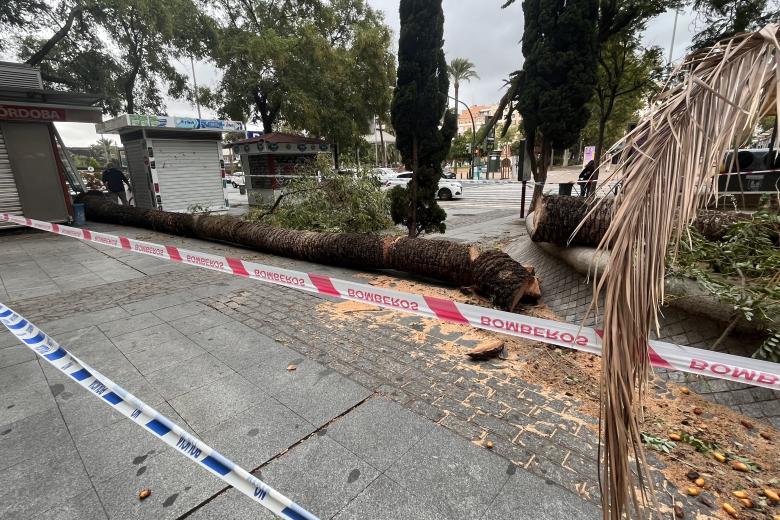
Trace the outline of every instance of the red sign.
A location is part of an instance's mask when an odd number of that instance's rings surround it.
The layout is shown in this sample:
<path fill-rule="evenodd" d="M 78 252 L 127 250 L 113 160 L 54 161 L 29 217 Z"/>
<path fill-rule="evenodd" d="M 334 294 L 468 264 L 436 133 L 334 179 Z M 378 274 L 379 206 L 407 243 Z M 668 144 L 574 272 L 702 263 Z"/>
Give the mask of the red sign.
<path fill-rule="evenodd" d="M 66 110 L 59 108 L 52 108 L 45 106 L 32 106 L 10 105 L 0 104 L 0 119 L 11 120 L 34 121 L 42 121 L 47 122 L 62 121 L 66 121 Z"/>

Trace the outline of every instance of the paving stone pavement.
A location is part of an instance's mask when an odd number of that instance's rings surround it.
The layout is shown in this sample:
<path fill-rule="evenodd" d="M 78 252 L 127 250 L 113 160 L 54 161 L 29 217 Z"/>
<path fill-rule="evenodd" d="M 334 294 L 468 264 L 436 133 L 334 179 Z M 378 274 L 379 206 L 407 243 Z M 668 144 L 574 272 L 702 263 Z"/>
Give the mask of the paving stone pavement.
<path fill-rule="evenodd" d="M 448 334 L 432 329 L 421 342 L 413 339 L 419 328 L 417 317 L 404 318 L 378 329 L 369 318 L 365 323 L 325 321 L 318 311 L 332 299 L 189 267 L 165 271 L 151 263 L 141 265 L 150 272 L 126 280 L 109 282 L 111 270 L 128 268 L 123 252 L 84 245 L 103 254 L 104 283 L 5 301 L 90 364 L 188 430 L 323 518 L 599 518 L 593 419 L 577 411 L 577 403 L 564 396 L 549 396 L 538 386 L 508 374 L 497 364 L 480 364 L 439 356 Z M 163 445 L 100 402 L 4 333 L 0 341 L 0 518 L 270 518 L 270 514 Z M 59 248 L 61 237 L 32 233 L 16 252 L 19 270 L 29 252 Z M 174 243 L 209 252 L 225 248 L 176 238 Z M 656 472 L 657 485 L 695 509 Z M 276 258 L 278 265 L 300 269 L 307 265 Z M 152 496 L 140 502 L 136 495 L 144 486 L 152 490 Z M 321 267 L 317 269 L 349 278 L 353 273 Z M 494 442 L 493 451 L 480 446 L 487 440 Z M 78 258 L 85 252 L 76 247 L 70 252 Z M 150 235 L 124 228 L 128 235 Z"/>
<path fill-rule="evenodd" d="M 593 287 L 586 278 L 575 271 L 564 262 L 546 253 L 532 242 L 526 233 L 521 232 L 507 249 L 507 253 L 518 261 L 535 267 L 537 275 L 541 278 L 542 302 L 571 324 L 583 322 L 591 327 L 597 320 L 588 313 L 593 295 Z M 657 370 L 658 375 L 664 379 L 685 385 L 709 400 L 732 408 L 748 416 L 763 420 L 776 428 L 780 428 L 780 392 L 729 381 L 673 371 Z M 666 306 L 662 311 L 660 334 L 657 338 L 674 343 L 708 349 L 720 338 L 726 326 L 711 319 Z M 737 355 L 750 356 L 761 340 L 751 335 L 733 333 L 720 342 L 719 350 Z"/>
<path fill-rule="evenodd" d="M 11 243 L 25 241 L 23 246 L 5 250 L 5 236 L 0 236 L 4 258 L 16 256 L 13 275 L 5 276 L 7 263 L 0 262 L 2 280 L 12 280 L 28 266 L 45 289 L 2 300 L 60 341 L 64 346 L 153 407 L 323 518 L 493 518 L 526 507 L 512 518 L 600 518 L 599 508 L 572 492 L 571 481 L 539 465 L 517 466 L 510 438 L 491 452 L 473 443 L 472 429 L 482 437 L 490 431 L 478 425 L 474 409 L 500 407 L 498 396 L 480 396 L 467 366 L 429 366 L 410 355 L 409 326 L 402 324 L 380 336 L 367 329 L 352 335 L 350 328 L 330 329 L 316 315 L 317 306 L 328 299 L 193 268 L 165 269 L 152 263 L 135 263 L 138 276 L 111 282 L 113 267 L 124 273 L 129 266 L 123 253 L 85 245 L 63 245 L 61 236 L 31 234 L 12 237 Z M 0 518 L 271 518 L 270 514 L 136 427 L 3 332 L 0 341 Z M 58 249 L 63 264 L 77 266 L 83 257 L 101 264 L 100 282 L 75 288 L 49 282 L 50 274 L 28 258 Z M 428 403 L 414 392 L 456 398 L 471 417 L 446 412 L 449 402 Z M 534 399 L 532 387 L 516 386 L 506 395 L 517 394 L 512 406 Z M 540 397 L 535 406 L 565 407 Z M 144 502 L 136 497 L 142 487 L 153 491 Z M 529 505 L 543 502 L 549 506 L 541 513 Z"/>

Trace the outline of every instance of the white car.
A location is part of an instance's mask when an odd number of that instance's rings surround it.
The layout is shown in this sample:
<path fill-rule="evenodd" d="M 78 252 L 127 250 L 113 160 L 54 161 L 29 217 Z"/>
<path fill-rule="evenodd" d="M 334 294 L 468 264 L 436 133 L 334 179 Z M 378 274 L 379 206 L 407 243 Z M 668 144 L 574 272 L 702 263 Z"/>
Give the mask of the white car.
<path fill-rule="evenodd" d="M 463 193 L 463 188 L 461 183 L 451 179 L 440 178 L 438 185 L 437 197 L 442 200 L 449 200 L 462 198 Z M 403 172 L 391 177 L 385 178 L 383 188 L 390 189 L 393 187 L 408 184 L 412 177 L 412 172 Z"/>
<path fill-rule="evenodd" d="M 380 167 L 372 170 L 370 174 L 380 181 L 384 181 L 390 178 L 393 178 L 398 175 L 398 172 L 391 168 L 384 167 Z"/>
<path fill-rule="evenodd" d="M 234 188 L 238 188 L 240 186 L 245 186 L 245 176 L 243 171 L 239 171 L 233 173 L 228 180 L 228 181 Z"/>

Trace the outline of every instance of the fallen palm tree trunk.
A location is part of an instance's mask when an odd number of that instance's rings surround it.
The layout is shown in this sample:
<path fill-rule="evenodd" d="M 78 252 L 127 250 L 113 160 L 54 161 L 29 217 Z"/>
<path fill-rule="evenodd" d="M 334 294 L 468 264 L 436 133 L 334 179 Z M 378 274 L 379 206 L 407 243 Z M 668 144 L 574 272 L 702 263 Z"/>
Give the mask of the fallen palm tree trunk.
<path fill-rule="evenodd" d="M 530 238 L 536 242 L 547 242 L 562 246 L 598 246 L 605 235 L 613 217 L 614 199 L 604 199 L 594 206 L 581 197 L 549 195 L 543 197 L 534 212 L 535 229 Z M 751 219 L 749 214 L 730 211 L 700 210 L 691 224 L 706 238 L 714 241 L 721 240 L 732 225 L 738 222 Z M 583 225 L 578 229 L 577 228 L 584 219 Z M 572 237 L 576 229 L 576 234 Z"/>
<path fill-rule="evenodd" d="M 595 246 L 599 244 L 609 226 L 612 217 L 613 205 L 610 200 L 605 200 L 598 206 L 597 210 L 583 222 L 592 206 L 584 198 L 568 196 L 545 195 L 540 200 L 534 212 L 535 229 L 530 239 L 536 242 L 547 242 L 563 246 L 568 245 Z M 582 222 L 582 225 L 570 242 L 572 234 Z"/>
<path fill-rule="evenodd" d="M 473 286 L 478 294 L 490 299 L 498 308 L 513 311 L 521 301 L 534 302 L 540 297 L 538 283 L 532 272 L 501 251 L 493 250 L 481 252 L 474 246 L 442 240 L 433 240 L 352 233 L 328 233 L 283 229 L 227 216 L 195 215 L 137 208 L 117 205 L 100 193 L 92 192 L 78 196 L 77 201 L 85 204 L 86 216 L 88 220 L 139 227 L 171 234 L 233 244 L 262 252 L 311 262 L 358 269 L 390 269 L 435 279 L 457 286 Z"/>

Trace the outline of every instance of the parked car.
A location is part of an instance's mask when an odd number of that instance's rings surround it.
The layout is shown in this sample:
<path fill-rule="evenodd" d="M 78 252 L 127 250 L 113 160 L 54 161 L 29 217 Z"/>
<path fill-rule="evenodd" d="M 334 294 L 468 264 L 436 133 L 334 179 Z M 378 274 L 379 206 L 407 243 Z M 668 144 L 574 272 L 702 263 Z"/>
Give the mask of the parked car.
<path fill-rule="evenodd" d="M 245 186 L 245 175 L 243 171 L 239 171 L 233 173 L 230 177 L 229 181 L 235 189 L 241 186 Z"/>
<path fill-rule="evenodd" d="M 389 178 L 395 177 L 399 173 L 392 168 L 384 167 L 380 167 L 372 170 L 371 174 L 380 180 L 385 180 Z"/>
<path fill-rule="evenodd" d="M 441 178 L 438 185 L 437 197 L 442 200 L 450 200 L 463 197 L 463 188 L 461 183 L 453 180 Z M 405 185 L 408 184 L 412 177 L 412 172 L 403 172 L 395 174 L 395 176 L 386 178 L 384 184 L 384 189 L 390 189 L 395 186 Z"/>
<path fill-rule="evenodd" d="M 442 174 L 442 178 L 447 179 L 455 179 L 457 178 L 457 174 L 453 171 L 449 171 L 445 170 Z"/>

